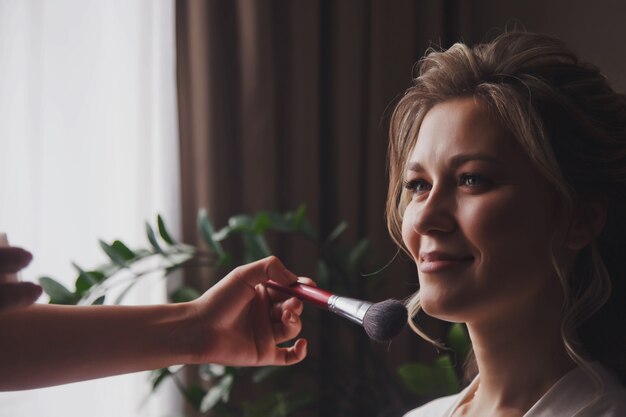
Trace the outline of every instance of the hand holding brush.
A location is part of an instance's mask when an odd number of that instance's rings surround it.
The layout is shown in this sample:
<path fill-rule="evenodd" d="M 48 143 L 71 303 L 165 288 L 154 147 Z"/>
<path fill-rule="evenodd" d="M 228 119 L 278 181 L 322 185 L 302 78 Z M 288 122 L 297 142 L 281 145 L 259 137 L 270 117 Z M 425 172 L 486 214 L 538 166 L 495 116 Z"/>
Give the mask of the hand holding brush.
<path fill-rule="evenodd" d="M 383 343 L 389 341 L 398 335 L 406 325 L 408 316 L 406 307 L 398 300 L 390 299 L 376 303 L 336 295 L 322 289 L 298 283 L 287 285 L 281 284 L 269 279 L 265 285 L 280 292 L 296 297 L 317 307 L 328 310 L 357 324 L 363 326 L 368 336 L 375 341 Z"/>

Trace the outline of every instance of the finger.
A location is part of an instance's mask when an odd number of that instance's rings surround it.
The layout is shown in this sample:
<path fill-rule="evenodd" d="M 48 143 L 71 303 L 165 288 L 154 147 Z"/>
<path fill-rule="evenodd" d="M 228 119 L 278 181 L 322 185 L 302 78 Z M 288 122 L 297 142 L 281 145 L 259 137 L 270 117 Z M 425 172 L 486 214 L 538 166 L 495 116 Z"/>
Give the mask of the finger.
<path fill-rule="evenodd" d="M 295 314 L 300 315 L 302 314 L 304 307 L 304 303 L 299 299 L 295 297 L 292 297 L 281 304 L 281 308 L 284 310 L 289 310 L 294 312 Z"/>
<path fill-rule="evenodd" d="M 290 347 L 286 348 L 277 348 L 276 352 L 274 365 L 291 365 L 297 363 L 301 361 L 306 357 L 307 351 L 307 343 L 306 339 L 298 339 L 294 345 Z"/>
<path fill-rule="evenodd" d="M 270 298 L 274 301 L 281 301 L 285 300 L 291 296 L 286 292 L 277 290 L 273 288 L 269 288 Z M 310 278 L 306 277 L 297 277 L 297 283 L 312 287 L 317 287 L 317 283 Z"/>
<path fill-rule="evenodd" d="M 251 287 L 254 287 L 259 284 L 262 284 L 270 279 L 287 285 L 295 283 L 297 280 L 297 276 L 285 268 L 281 261 L 276 256 L 271 256 L 252 263 L 238 267 L 233 271 L 234 279 L 243 281 Z"/>
<path fill-rule="evenodd" d="M 266 263 L 265 274 L 265 278 L 264 282 L 271 279 L 282 284 L 289 285 L 297 282 L 297 276 L 286 268 L 278 258 L 274 256 L 270 256 L 264 260 Z"/>
<path fill-rule="evenodd" d="M 288 300 L 290 298 L 294 296 L 281 291 L 278 291 L 270 287 L 266 287 L 271 301 L 275 303 L 277 303 Z"/>
<path fill-rule="evenodd" d="M 239 266 L 229 273 L 225 278 L 221 280 L 208 291 L 212 294 L 220 294 L 220 298 L 235 301 L 235 307 L 241 307 L 249 302 L 258 295 L 258 290 L 256 287 L 260 284 L 264 284 L 269 278 L 285 281 L 296 282 L 297 278 L 295 275 L 285 269 L 279 259 L 274 256 L 272 256 L 247 264 Z"/>
<path fill-rule="evenodd" d="M 282 343 L 292 339 L 296 337 L 300 333 L 302 326 L 301 320 L 298 315 L 291 311 L 285 310 L 282 316 L 281 321 L 273 324 L 274 338 L 276 343 Z"/>
<path fill-rule="evenodd" d="M 284 310 L 290 310 L 294 312 L 298 315 L 302 314 L 304 306 L 302 301 L 295 297 L 291 297 L 283 302 L 276 302 L 272 305 L 271 310 L 270 318 L 274 321 L 280 321 Z"/>
<path fill-rule="evenodd" d="M 17 247 L 0 247 L 0 273 L 15 273 L 27 266 L 32 261 L 32 254 L 24 249 Z"/>
<path fill-rule="evenodd" d="M 256 346 L 258 357 L 262 362 L 263 358 L 271 357 L 271 351 L 276 345 L 273 326 L 269 319 L 265 319 L 270 313 L 270 303 L 266 288 L 260 285 L 255 288 L 257 295 L 254 302 L 252 312 L 255 318 L 257 318 L 256 323 L 253 329 L 254 333 L 254 342 Z"/>
<path fill-rule="evenodd" d="M 0 311 L 17 308 L 25 307 L 34 303 L 38 299 L 42 292 L 42 288 L 40 286 L 30 282 L 21 282 L 17 283 L 6 283 L 0 284 Z"/>

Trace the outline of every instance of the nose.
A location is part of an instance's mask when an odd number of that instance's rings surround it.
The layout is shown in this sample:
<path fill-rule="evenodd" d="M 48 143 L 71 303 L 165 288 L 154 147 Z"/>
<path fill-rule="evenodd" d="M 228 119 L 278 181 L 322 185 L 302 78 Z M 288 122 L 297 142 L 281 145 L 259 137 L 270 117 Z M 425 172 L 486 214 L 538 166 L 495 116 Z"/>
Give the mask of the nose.
<path fill-rule="evenodd" d="M 420 235 L 433 235 L 452 232 L 457 228 L 457 223 L 454 215 L 456 202 L 454 200 L 453 196 L 447 195 L 443 189 L 437 189 L 433 188 L 426 199 L 421 202 L 416 202 L 410 213 L 406 213 L 413 217 L 408 219 L 405 216 L 405 221 L 411 222 L 412 229 Z"/>

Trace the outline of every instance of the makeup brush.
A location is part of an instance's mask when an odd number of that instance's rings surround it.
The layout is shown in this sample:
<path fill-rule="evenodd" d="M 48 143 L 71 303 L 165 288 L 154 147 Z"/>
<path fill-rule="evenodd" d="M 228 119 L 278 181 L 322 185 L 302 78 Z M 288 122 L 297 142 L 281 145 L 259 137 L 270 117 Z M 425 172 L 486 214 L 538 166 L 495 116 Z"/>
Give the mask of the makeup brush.
<path fill-rule="evenodd" d="M 389 341 L 398 335 L 407 323 L 408 314 L 405 306 L 398 300 L 390 299 L 377 303 L 373 303 L 361 300 L 339 296 L 319 288 L 298 283 L 288 286 L 270 280 L 265 284 L 271 288 L 283 293 L 296 297 L 317 307 L 328 310 L 357 324 L 364 327 L 367 334 L 372 340 L 383 343 Z"/>

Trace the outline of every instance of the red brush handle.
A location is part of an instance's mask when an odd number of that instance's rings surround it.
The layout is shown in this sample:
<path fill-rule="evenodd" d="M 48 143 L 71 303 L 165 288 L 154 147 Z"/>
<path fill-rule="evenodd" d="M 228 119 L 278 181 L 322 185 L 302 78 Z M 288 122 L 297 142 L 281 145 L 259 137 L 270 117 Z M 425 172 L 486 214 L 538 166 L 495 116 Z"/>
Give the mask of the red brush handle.
<path fill-rule="evenodd" d="M 320 308 L 328 309 L 328 300 L 333 294 L 327 291 L 314 287 L 298 283 L 288 286 L 276 282 L 271 280 L 268 280 L 265 285 L 268 287 L 289 295 L 294 296 L 302 300 L 310 303 Z"/>

